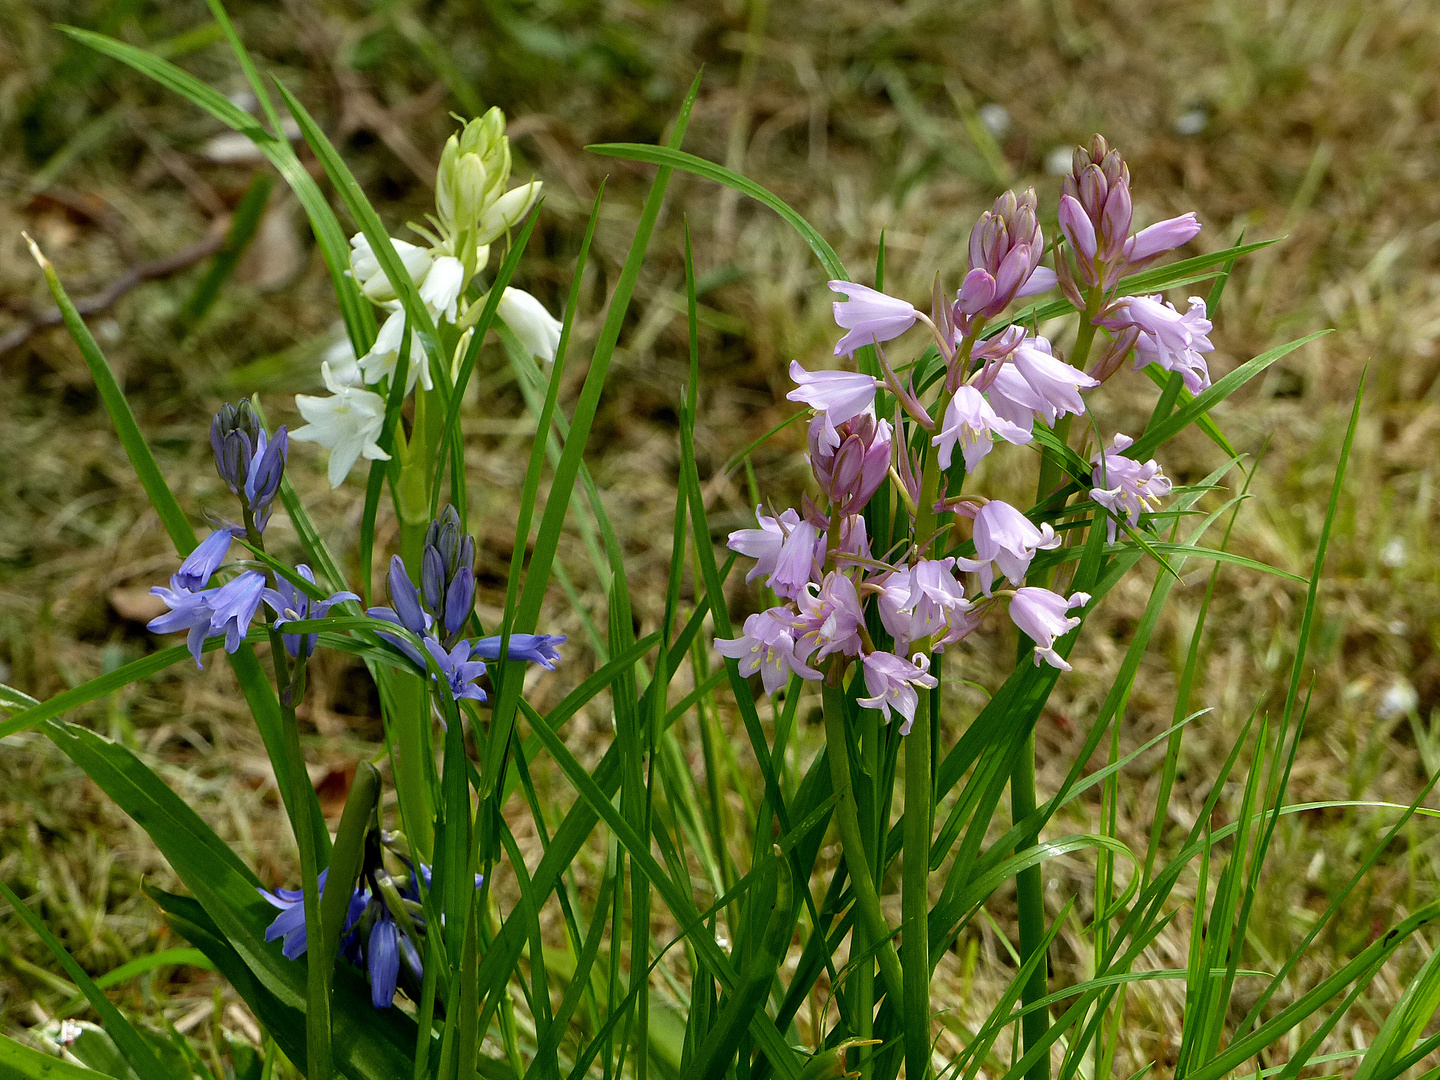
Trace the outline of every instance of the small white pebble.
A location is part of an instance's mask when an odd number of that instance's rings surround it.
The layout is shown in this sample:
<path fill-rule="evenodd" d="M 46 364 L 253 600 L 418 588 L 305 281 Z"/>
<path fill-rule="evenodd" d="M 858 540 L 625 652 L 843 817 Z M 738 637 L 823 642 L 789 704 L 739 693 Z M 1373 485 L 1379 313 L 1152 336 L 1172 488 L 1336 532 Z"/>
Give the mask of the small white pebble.
<path fill-rule="evenodd" d="M 1176 133 L 1183 136 L 1192 136 L 1203 132 L 1208 124 L 1208 115 L 1203 109 L 1192 109 L 1182 114 L 1174 121 L 1173 128 Z"/>
<path fill-rule="evenodd" d="M 993 136 L 1000 137 L 1006 134 L 1011 126 L 1011 118 L 1007 110 L 1001 105 L 997 103 L 987 103 L 977 110 L 978 117 L 983 125 Z"/>
<path fill-rule="evenodd" d="M 1377 707 L 1377 714 L 1381 719 L 1390 720 L 1406 715 L 1413 711 L 1418 706 L 1418 694 L 1412 685 L 1402 677 L 1397 677 L 1385 691 Z"/>
<path fill-rule="evenodd" d="M 96 325 L 97 336 L 109 343 L 117 342 L 122 336 L 123 330 L 119 321 L 113 318 L 106 318 L 99 321 Z"/>
<path fill-rule="evenodd" d="M 1045 164 L 1046 172 L 1053 176 L 1063 176 L 1069 174 L 1072 170 L 1074 153 L 1073 148 L 1067 145 L 1054 148 L 1046 155 Z"/>
<path fill-rule="evenodd" d="M 1407 548 L 1404 538 L 1397 535 L 1387 540 L 1380 550 L 1379 557 L 1381 564 L 1389 568 L 1398 568 L 1404 565 L 1407 557 Z"/>
<path fill-rule="evenodd" d="M 1388 624 L 1387 628 L 1390 633 L 1397 637 L 1405 637 L 1409 635 L 1410 629 L 1407 623 L 1401 620 L 1393 620 Z"/>

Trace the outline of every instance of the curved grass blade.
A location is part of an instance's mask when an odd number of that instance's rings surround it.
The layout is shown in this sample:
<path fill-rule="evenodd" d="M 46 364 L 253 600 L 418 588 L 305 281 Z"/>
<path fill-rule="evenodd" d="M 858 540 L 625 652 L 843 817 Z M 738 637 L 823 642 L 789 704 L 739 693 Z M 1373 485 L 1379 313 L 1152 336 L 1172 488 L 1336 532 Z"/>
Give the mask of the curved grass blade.
<path fill-rule="evenodd" d="M 665 169 L 674 168 L 719 183 L 747 195 L 773 210 L 793 228 L 813 251 L 831 279 L 850 280 L 848 273 L 838 256 L 816 229 L 788 204 L 759 184 L 725 167 L 675 148 L 630 143 L 590 144 L 586 150 L 599 154 L 658 165 Z"/>
<path fill-rule="evenodd" d="M 0 880 L 0 893 L 45 944 L 100 1017 L 102 1025 L 132 1068 L 142 1077 L 175 1078 L 176 1074 L 163 1066 L 151 1048 L 49 930 L 44 923 L 4 882 Z"/>
<path fill-rule="evenodd" d="M 0 1076 L 8 1080 L 112 1080 L 107 1075 L 72 1063 L 22 1044 L 7 1036 L 0 1035 Z"/>

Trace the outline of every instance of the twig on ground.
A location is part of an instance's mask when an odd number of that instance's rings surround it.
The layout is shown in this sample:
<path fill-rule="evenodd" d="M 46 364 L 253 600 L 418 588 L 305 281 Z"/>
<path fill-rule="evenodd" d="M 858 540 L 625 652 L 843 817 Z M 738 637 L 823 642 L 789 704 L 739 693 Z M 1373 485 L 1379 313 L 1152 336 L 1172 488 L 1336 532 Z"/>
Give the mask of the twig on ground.
<path fill-rule="evenodd" d="M 143 282 L 167 277 L 193 266 L 219 251 L 224 244 L 230 224 L 229 214 L 215 218 L 205 237 L 170 255 L 135 266 L 98 293 L 76 300 L 75 307 L 81 315 L 87 317 L 101 313 L 116 303 L 123 295 Z M 0 336 L 0 356 L 18 347 L 40 330 L 61 325 L 62 319 L 59 309 L 53 309 L 40 316 L 27 320 Z"/>

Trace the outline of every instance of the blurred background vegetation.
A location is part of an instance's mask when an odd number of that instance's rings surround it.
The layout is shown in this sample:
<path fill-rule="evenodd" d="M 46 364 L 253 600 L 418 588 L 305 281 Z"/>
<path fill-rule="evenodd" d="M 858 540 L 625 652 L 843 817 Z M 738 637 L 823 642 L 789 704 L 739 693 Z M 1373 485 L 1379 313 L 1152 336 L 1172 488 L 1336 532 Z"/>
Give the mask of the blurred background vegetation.
<path fill-rule="evenodd" d="M 584 377 L 585 344 L 624 252 L 651 170 L 585 153 L 588 142 L 658 140 L 697 70 L 705 70 L 686 148 L 765 183 L 817 224 L 862 281 L 885 232 L 888 291 L 922 301 L 936 272 L 954 288 L 972 220 L 1006 186 L 1035 184 L 1050 221 L 1071 145 L 1100 130 L 1130 161 L 1139 224 L 1194 209 L 1206 226 L 1192 253 L 1246 239 L 1285 238 L 1235 269 L 1217 320 L 1216 375 L 1275 344 L 1328 325 L 1339 331 L 1286 358 L 1215 414 L 1238 448 L 1263 458 L 1231 546 L 1291 572 L 1307 574 L 1350 403 L 1368 364 L 1369 391 L 1311 649 L 1316 681 L 1291 799 L 1412 799 L 1440 758 L 1440 549 L 1434 544 L 1440 403 L 1440 27 L 1432 0 L 672 0 L 286 0 L 229 5 L 249 48 L 321 119 L 396 236 L 423 213 L 451 118 L 498 104 L 509 116 L 517 179 L 543 177 L 548 198 L 517 280 L 558 313 L 591 200 L 609 178 L 567 386 Z M 205 438 L 209 415 L 223 399 L 259 392 L 272 422 L 295 422 L 292 394 L 319 388 L 319 359 L 337 338 L 334 297 L 299 208 L 242 141 L 175 96 L 62 36 L 55 22 L 93 28 L 164 54 L 248 106 L 243 80 L 200 0 L 0 0 L 0 681 L 42 698 L 152 649 L 149 590 L 175 563 L 66 333 L 46 326 L 45 290 L 19 236 L 31 232 L 77 297 L 100 297 L 92 322 L 181 501 L 195 517 L 223 504 Z M 694 178 L 676 176 L 591 442 L 590 463 L 625 544 L 642 622 L 663 588 L 677 452 L 675 406 L 685 368 L 681 227 L 689 220 L 702 285 L 701 466 L 717 534 L 742 525 L 753 506 L 746 474 L 729 457 L 789 414 L 787 362 L 824 363 L 835 336 L 822 274 L 808 251 L 771 212 Z M 39 735 L 9 739 L 0 753 L 0 878 L 28 895 L 87 968 L 102 972 L 170 942 L 138 882 L 166 871 L 145 840 Z M 292 856 L 265 758 L 225 665 L 183 669 L 89 709 L 82 719 L 140 749 L 274 883 L 293 878 Z M 1224 569 L 1196 699 L 1213 710 L 1187 733 L 1184 773 L 1195 788 L 1290 662 L 1300 592 L 1276 578 Z M 1389 816 L 1333 809 L 1284 819 L 1245 962 L 1267 968 L 1284 954 Z M 534 423 L 498 352 L 466 417 L 483 617 L 493 619 L 512 545 L 515 497 Z M 1148 593 L 1142 581 L 1106 600 L 1039 728 L 1042 790 L 1054 785 L 1084 733 Z M 354 765 L 379 736 L 378 709 L 362 668 L 328 656 L 315 676 L 304 720 L 315 782 L 337 812 Z M 1431 824 L 1416 821 L 1326 944 L 1346 956 L 1434 891 L 1440 854 Z M 13 914 L 0 917 L 0 1024 L 13 1030 L 65 1014 L 73 990 Z M 1208 568 L 1186 575 L 1128 705 L 1122 750 L 1162 732 Z M 1011 898 L 999 894 L 965 949 L 942 965 L 936 1000 L 960 1021 L 1010 969 Z M 189 1028 L 215 1021 L 244 1036 L 254 1023 L 200 971 L 176 968 L 126 984 L 124 1003 Z M 557 695 L 585 666 L 583 611 L 604 612 L 604 591 L 577 534 L 565 557 L 575 591 L 554 596 L 546 630 L 572 634 L 572 671 L 536 683 L 537 696 Z M 290 471 L 335 548 L 353 559 L 359 484 L 330 493 L 313 448 L 296 446 Z M 803 432 L 792 427 L 753 456 L 755 487 L 782 505 L 804 489 Z M 1133 431 L 1154 400 L 1147 380 L 1118 378 L 1091 401 L 1105 428 Z M 1178 1026 L 1177 995 L 1132 993 L 1140 1057 L 1158 1056 Z M 957 666 L 977 704 L 1014 660 L 1003 630 L 965 649 Z M 245 195 L 269 201 L 234 273 L 207 302 L 217 252 Z M 1196 481 L 1219 462 L 1215 448 L 1192 434 L 1162 462 L 1176 482 Z M 1126 774 L 1139 841 L 1153 795 L 1147 757 Z M 1052 864 L 1055 908 L 1094 874 L 1079 860 Z M 1081 975 L 1087 948 L 1061 935 L 1054 968 Z M 609 718 L 576 719 L 584 754 L 604 746 Z M 988 473 L 979 481 L 991 495 L 1033 486 L 1033 477 Z M 1416 957 L 1388 968 L 1379 999 L 1398 991 Z M 1176 818 L 1200 805 L 1187 786 L 1171 804 Z M 756 600 L 737 588 L 737 613 Z"/>

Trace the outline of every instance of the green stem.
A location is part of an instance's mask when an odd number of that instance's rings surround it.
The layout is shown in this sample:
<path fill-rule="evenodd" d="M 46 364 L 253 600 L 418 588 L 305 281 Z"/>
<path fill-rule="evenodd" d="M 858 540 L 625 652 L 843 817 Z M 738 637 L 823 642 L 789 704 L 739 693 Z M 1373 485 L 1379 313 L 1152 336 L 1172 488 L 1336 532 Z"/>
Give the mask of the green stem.
<path fill-rule="evenodd" d="M 896 1004 L 903 1000 L 903 976 L 890 929 L 881 910 L 879 898 L 870 869 L 860 828 L 849 763 L 843 716 L 844 692 L 840 686 L 832 684 L 833 675 L 823 683 L 822 699 L 828 756 L 833 789 L 837 799 L 835 815 L 847 868 L 851 877 L 858 922 L 871 943 L 883 942 L 877 954 L 881 976 L 887 993 Z"/>
<path fill-rule="evenodd" d="M 423 862 L 432 862 L 436 810 L 430 775 L 434 767 L 430 707 L 425 680 L 419 676 L 397 672 L 393 680 L 395 703 L 395 786 L 404 828 L 415 852 Z M 400 513 L 400 555 L 412 580 L 419 580 L 425 533 L 428 526 L 428 505 L 423 492 L 413 491 L 418 476 L 420 485 L 430 458 L 423 452 L 414 455 L 401 470 L 397 502 Z"/>
<path fill-rule="evenodd" d="M 904 988 L 904 1039 L 907 1077 L 922 1080 L 930 1074 L 930 978 L 928 918 L 929 910 L 928 884 L 933 809 L 931 767 L 930 692 L 922 690 L 911 731 L 904 738 L 905 766 L 905 802 L 903 818 L 902 949 Z"/>
<path fill-rule="evenodd" d="M 298 686 L 303 689 L 303 659 L 298 670 L 292 672 L 282 633 L 271 624 L 268 631 L 272 660 L 280 702 L 282 747 L 290 766 L 292 828 L 300 859 L 304 918 L 314 951 L 307 961 L 306 1043 L 308 1080 L 330 1080 L 333 1071 L 330 988 L 330 973 L 321 959 L 325 953 L 318 878 L 317 823 L 312 816 L 315 805 L 300 740 L 294 704 Z M 264 541 L 248 509 L 243 516 L 248 540 L 257 550 L 264 551 Z M 279 588 L 279 576 L 272 574 L 272 586 Z"/>
<path fill-rule="evenodd" d="M 879 775 L 880 767 L 880 731 L 878 714 L 873 710 L 865 710 L 861 718 L 861 756 L 862 772 L 871 787 L 871 819 L 869 823 L 867 854 L 873 875 L 878 861 L 875 856 L 880 844 L 881 829 L 879 825 L 880 805 Z M 875 968 L 873 963 L 865 963 L 857 968 L 852 991 L 855 1013 L 853 1028 L 856 1037 L 863 1040 L 872 1039 L 875 1001 Z M 874 1057 L 870 1045 L 857 1046 L 859 1057 L 858 1067 L 861 1080 L 872 1080 Z M 856 952 L 863 952 L 874 946 L 863 926 L 857 924 L 853 930 Z"/>
<path fill-rule="evenodd" d="M 1016 878 L 1021 962 L 1028 960 L 1041 946 L 1045 936 L 1045 921 L 1042 872 L 1038 864 L 1019 872 Z M 1012 772 L 1011 783 L 1012 818 L 1018 822 L 1035 811 L 1037 804 L 1035 776 L 1035 737 L 1032 729 Z M 1023 1044 L 1027 1051 L 1043 1039 L 1049 1027 L 1048 1010 L 1038 1009 L 1026 1014 L 1022 1021 Z M 1047 992 L 1048 975 L 1046 962 L 1041 960 L 1022 990 L 1022 1004 L 1028 1005 L 1043 998 Z M 1042 1055 L 1026 1075 L 1026 1080 L 1048 1080 L 1050 1069 L 1049 1055 Z M 1016 844 L 1017 854 L 1039 841 L 1037 832 L 1023 837 Z"/>
<path fill-rule="evenodd" d="M 1044 887 L 1042 868 L 1038 864 L 1020 872 L 1016 877 L 1021 963 L 1025 962 L 1040 948 L 1045 936 Z M 1034 812 L 1037 806 L 1035 771 L 1035 737 L 1032 729 L 1012 770 L 1011 783 L 1012 819 L 1018 822 Z M 1094 320 L 1104 297 L 1098 287 L 1087 295 L 1070 361 L 1072 365 L 1084 368 L 1096 338 L 1097 327 Z M 1042 457 L 1037 493 L 1037 500 L 1045 500 L 1060 484 L 1064 473 L 1059 459 L 1047 451 Z M 1023 1044 L 1026 1051 L 1044 1039 L 1049 1027 L 1048 1009 L 1038 1009 L 1026 1014 L 1022 1021 Z M 1041 961 L 1022 990 L 1022 1004 L 1028 1006 L 1046 996 L 1048 988 L 1047 961 Z M 1027 1074 L 1026 1080 L 1049 1080 L 1050 1068 L 1049 1056 L 1043 1054 Z M 1072 418 L 1069 414 L 1057 419 L 1053 429 L 1058 440 L 1068 444 Z M 1016 846 L 1017 854 L 1039 842 L 1037 830 L 1019 839 Z M 1050 584 L 1048 574 L 1038 584 Z"/>

